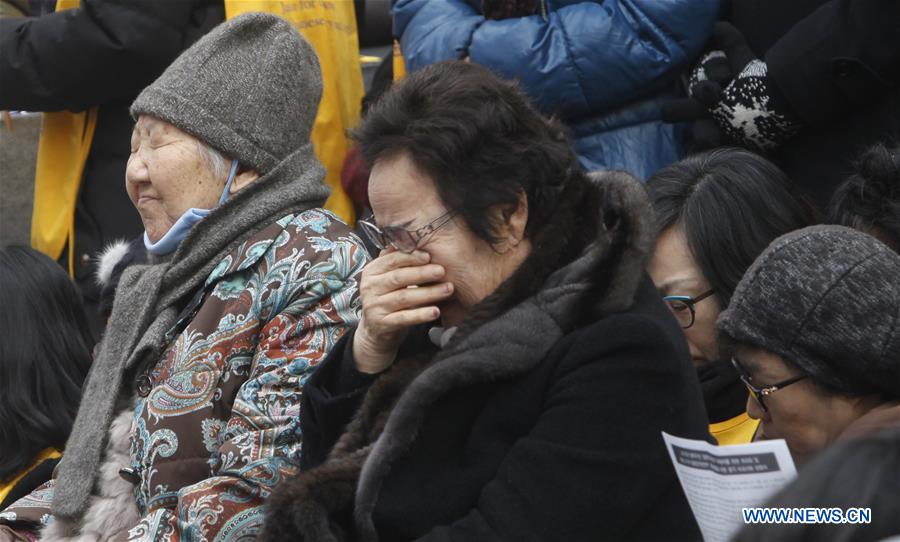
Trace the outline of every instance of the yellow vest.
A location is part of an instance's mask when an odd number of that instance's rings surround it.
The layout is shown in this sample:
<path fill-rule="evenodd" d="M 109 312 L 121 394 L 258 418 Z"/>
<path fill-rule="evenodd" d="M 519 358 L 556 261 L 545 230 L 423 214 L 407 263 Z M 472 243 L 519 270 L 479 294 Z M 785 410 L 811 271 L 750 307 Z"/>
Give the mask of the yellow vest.
<path fill-rule="evenodd" d="M 324 206 L 352 225 L 355 220 L 353 204 L 340 186 L 340 174 L 349 143 L 346 132 L 358 123 L 364 89 L 360 64 L 357 32 L 353 2 L 341 0 L 224 0 L 226 18 L 230 19 L 245 12 L 268 12 L 281 16 L 293 24 L 313 46 L 319 56 L 323 80 L 323 94 L 311 138 L 318 157 L 326 168 L 326 181 L 332 192 Z M 62 112 L 44 113 L 36 163 L 34 207 L 32 217 L 32 247 L 57 260 L 67 245 L 74 246 L 74 218 L 78 195 L 97 120 L 97 107 L 81 113 Z M 57 11 L 77 7 L 80 0 L 57 0 Z M 74 250 L 69 250 L 69 273 L 74 276 Z"/>
<path fill-rule="evenodd" d="M 26 469 L 20 473 L 8 483 L 0 482 L 0 502 L 3 502 L 19 481 L 44 461 L 48 459 L 55 459 L 61 457 L 61 451 L 51 448 L 47 448 L 40 453 L 32 464 Z"/>
<path fill-rule="evenodd" d="M 754 436 L 760 423 L 757 419 L 750 418 L 746 411 L 731 419 L 716 423 L 710 424 L 709 429 L 711 435 L 715 438 L 719 445 L 744 444 L 752 442 Z"/>

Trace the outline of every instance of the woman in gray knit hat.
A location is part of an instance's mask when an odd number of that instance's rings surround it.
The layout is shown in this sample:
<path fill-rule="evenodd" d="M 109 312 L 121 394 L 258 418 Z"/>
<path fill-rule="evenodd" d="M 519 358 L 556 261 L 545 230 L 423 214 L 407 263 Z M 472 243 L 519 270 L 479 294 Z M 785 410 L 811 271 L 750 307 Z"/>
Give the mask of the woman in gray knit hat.
<path fill-rule="evenodd" d="M 248 13 L 223 24 L 196 43 L 140 94 L 130 109 L 136 121 L 125 186 L 143 221 L 150 264 L 129 266 L 120 279 L 106 335 L 99 348 L 56 479 L 0 514 L 13 529 L 34 531 L 44 522 L 40 540 L 233 540 L 253 538 L 262 520 L 262 504 L 277 482 L 296 473 L 300 451 L 299 407 L 303 381 L 344 332 L 357 321 L 357 279 L 368 257 L 361 243 L 339 219 L 320 208 L 326 195 L 323 169 L 316 159 L 309 138 L 323 85 L 314 49 L 284 20 L 270 15 Z"/>
<path fill-rule="evenodd" d="M 760 432 L 764 438 L 784 438 L 796 461 L 802 462 L 834 441 L 869 434 L 889 426 L 900 426 L 900 255 L 869 235 L 841 226 L 812 226 L 777 238 L 758 258 L 739 284 L 729 306 L 721 315 L 717 324 L 730 346 L 734 364 L 751 393 L 747 413 L 760 420 Z"/>

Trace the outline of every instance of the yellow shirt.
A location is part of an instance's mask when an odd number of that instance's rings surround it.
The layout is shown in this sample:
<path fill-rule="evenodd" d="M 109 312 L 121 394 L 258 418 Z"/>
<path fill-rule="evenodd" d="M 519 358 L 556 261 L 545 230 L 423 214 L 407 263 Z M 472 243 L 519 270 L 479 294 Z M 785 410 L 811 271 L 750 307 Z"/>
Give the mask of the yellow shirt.
<path fill-rule="evenodd" d="M 752 442 L 754 436 L 759 424 L 759 420 L 751 418 L 745 411 L 739 415 L 731 419 L 716 423 L 710 424 L 709 429 L 711 435 L 715 438 L 719 445 L 744 444 Z"/>
<path fill-rule="evenodd" d="M 47 448 L 40 453 L 32 464 L 9 482 L 5 483 L 0 482 L 0 502 L 4 501 L 8 495 L 20 480 L 44 461 L 50 459 L 60 458 L 62 455 L 60 451 L 52 448 Z"/>

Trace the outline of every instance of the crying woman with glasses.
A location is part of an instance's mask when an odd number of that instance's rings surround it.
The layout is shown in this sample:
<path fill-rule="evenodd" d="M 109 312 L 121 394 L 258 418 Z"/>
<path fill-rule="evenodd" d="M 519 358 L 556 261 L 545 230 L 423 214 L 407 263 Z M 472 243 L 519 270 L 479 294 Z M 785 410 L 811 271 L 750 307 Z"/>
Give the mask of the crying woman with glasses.
<path fill-rule="evenodd" d="M 749 417 L 746 410 L 747 391 L 727 356 L 720 352 L 716 318 L 728 306 L 737 284 L 757 256 L 778 236 L 815 223 L 815 214 L 785 175 L 771 162 L 746 150 L 722 148 L 688 157 L 657 172 L 646 184 L 656 215 L 657 238 L 648 270 L 659 292 L 682 329 L 701 383 L 712 436 L 721 444 L 738 444 L 750 442 L 756 433 L 759 421 Z"/>
<path fill-rule="evenodd" d="M 701 395 L 680 330 L 643 269 L 653 230 L 649 204 L 638 181 L 621 172 L 587 178 L 559 124 L 540 115 L 516 84 L 502 80 L 487 69 L 464 61 L 425 66 L 396 85 L 371 108 L 355 135 L 371 167 L 369 192 L 374 218 L 363 226 L 381 253 L 363 269 L 360 287 L 362 314 L 358 326 L 338 343 L 304 387 L 302 474 L 281 484 L 267 505 L 269 516 L 260 540 L 360 540 L 689 539 L 700 537 L 660 437 L 661 431 L 699 439 L 708 435 Z"/>

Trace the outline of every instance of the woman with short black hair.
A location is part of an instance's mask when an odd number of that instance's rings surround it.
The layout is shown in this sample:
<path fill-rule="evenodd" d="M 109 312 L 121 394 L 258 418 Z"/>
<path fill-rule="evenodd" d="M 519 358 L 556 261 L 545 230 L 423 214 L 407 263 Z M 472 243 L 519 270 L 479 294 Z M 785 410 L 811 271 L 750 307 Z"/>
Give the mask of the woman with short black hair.
<path fill-rule="evenodd" d="M 746 392 L 728 361 L 720 359 L 715 321 L 720 311 L 727 307 L 736 286 L 747 269 L 771 241 L 783 234 L 815 223 L 816 217 L 812 208 L 795 189 L 783 172 L 767 160 L 751 152 L 735 148 L 723 148 L 691 156 L 659 171 L 648 181 L 647 186 L 656 215 L 657 240 L 649 271 L 660 293 L 672 309 L 683 330 L 703 388 L 707 412 L 710 418 L 710 431 L 720 444 L 748 443 L 753 437 L 758 423 L 746 415 Z"/>
<path fill-rule="evenodd" d="M 303 467 L 309 471 L 281 485 L 270 500 L 262 540 L 498 540 L 683 539 L 700 537 L 663 445 L 661 431 L 698 439 L 708 434 L 701 396 L 680 332 L 643 270 L 651 230 L 649 205 L 637 180 L 623 173 L 602 174 L 592 183 L 580 169 L 558 123 L 542 117 L 516 85 L 475 64 L 453 62 L 427 66 L 400 82 L 371 109 L 357 133 L 363 155 L 372 164 L 369 192 L 374 218 L 367 231 L 383 251 L 363 271 L 360 286 L 362 313 L 359 325 L 336 346 L 306 384 L 302 409 Z"/>
<path fill-rule="evenodd" d="M 0 510 L 48 480 L 70 433 L 81 397 L 82 385 L 91 364 L 92 339 L 79 292 L 61 267 L 48 257 L 28 247 L 9 246 L 0 248 L 0 327 L 4 331 L 0 346 Z"/>

